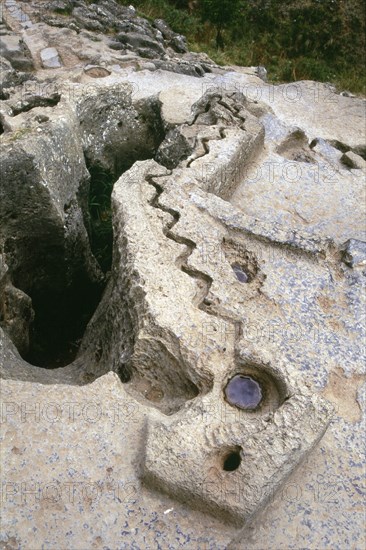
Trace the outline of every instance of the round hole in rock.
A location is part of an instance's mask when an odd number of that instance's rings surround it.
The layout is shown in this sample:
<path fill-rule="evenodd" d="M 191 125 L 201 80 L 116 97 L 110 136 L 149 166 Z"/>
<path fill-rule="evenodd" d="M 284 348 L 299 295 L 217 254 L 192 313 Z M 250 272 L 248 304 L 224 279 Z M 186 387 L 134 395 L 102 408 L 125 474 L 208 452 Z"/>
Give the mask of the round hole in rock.
<path fill-rule="evenodd" d="M 236 366 L 237 371 L 232 373 L 225 381 L 223 387 L 224 396 L 226 401 L 229 405 L 234 406 L 250 414 L 261 415 L 275 411 L 288 399 L 290 395 L 286 380 L 280 368 L 274 365 L 250 362 L 245 361 L 245 363 Z M 251 405 L 258 405 L 242 407 L 243 400 Z M 242 392 L 243 389 L 248 391 Z"/>
<path fill-rule="evenodd" d="M 261 402 L 263 397 L 262 389 L 260 385 L 256 380 L 249 376 L 240 374 L 234 376 L 228 383 L 225 389 L 225 396 L 228 403 L 244 410 L 253 410 L 257 409 Z"/>
<path fill-rule="evenodd" d="M 223 462 L 222 467 L 224 471 L 230 472 L 234 471 L 238 469 L 241 463 L 241 461 L 240 448 L 234 448 L 236 449 L 232 449 L 225 454 L 223 458 Z"/>
<path fill-rule="evenodd" d="M 249 281 L 249 277 L 245 271 L 244 270 L 242 266 L 236 263 L 232 265 L 232 270 L 233 268 L 234 273 L 239 281 L 239 282 L 244 283 L 248 283 Z"/>

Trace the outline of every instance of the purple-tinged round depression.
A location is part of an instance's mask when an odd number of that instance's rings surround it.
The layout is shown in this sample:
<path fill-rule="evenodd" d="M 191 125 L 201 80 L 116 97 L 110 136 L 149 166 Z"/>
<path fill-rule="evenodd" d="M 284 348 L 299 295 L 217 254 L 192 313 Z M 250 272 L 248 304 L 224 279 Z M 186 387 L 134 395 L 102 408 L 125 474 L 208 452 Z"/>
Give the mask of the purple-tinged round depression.
<path fill-rule="evenodd" d="M 235 375 L 228 383 L 225 389 L 225 396 L 227 401 L 232 405 L 245 410 L 253 410 L 258 407 L 262 400 L 262 391 L 258 382 L 249 376 L 243 375 Z"/>
<path fill-rule="evenodd" d="M 249 281 L 249 277 L 248 276 L 243 269 L 239 264 L 234 264 L 233 263 L 232 268 L 238 280 L 242 283 L 246 283 Z"/>

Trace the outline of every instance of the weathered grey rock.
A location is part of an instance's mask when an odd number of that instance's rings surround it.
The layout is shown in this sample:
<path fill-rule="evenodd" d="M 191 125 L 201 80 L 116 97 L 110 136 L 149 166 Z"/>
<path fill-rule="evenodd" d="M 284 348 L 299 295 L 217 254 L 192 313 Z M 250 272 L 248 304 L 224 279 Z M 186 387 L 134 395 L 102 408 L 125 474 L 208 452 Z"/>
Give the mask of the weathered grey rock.
<path fill-rule="evenodd" d="M 256 73 L 260 79 L 261 78 L 265 83 L 267 80 L 267 70 L 262 66 L 258 66 L 256 69 Z"/>
<path fill-rule="evenodd" d="M 125 52 L 126 50 L 126 49 L 125 45 L 117 41 L 110 41 L 108 45 L 112 50 L 121 51 Z"/>
<path fill-rule="evenodd" d="M 366 169 L 366 161 L 359 155 L 358 155 L 351 151 L 348 151 L 342 155 L 341 160 L 345 165 L 351 168 L 354 168 L 364 170 Z"/>
<path fill-rule="evenodd" d="M 0 57 L 0 88 L 2 96 L 2 99 L 6 99 L 10 96 L 5 90 L 5 89 L 21 83 L 21 79 L 18 77 L 19 73 L 15 70 L 13 68 L 11 64 L 8 60 L 3 57 Z"/>
<path fill-rule="evenodd" d="M 164 55 L 164 48 L 156 41 L 145 35 L 140 34 L 138 33 L 131 32 L 127 33 L 119 33 L 117 36 L 118 40 L 126 47 L 133 50 L 136 50 L 139 55 L 150 58 L 160 57 Z"/>
<path fill-rule="evenodd" d="M 85 6 L 81 6 L 83 7 L 78 7 L 74 8 L 72 14 L 76 21 L 78 25 L 88 30 L 93 31 L 103 32 L 105 29 L 105 25 L 95 18 L 95 15 L 88 10 Z"/>
<path fill-rule="evenodd" d="M 165 40 L 167 40 L 169 46 L 170 46 L 176 51 L 180 53 L 186 53 L 188 50 L 185 37 L 181 35 L 174 33 L 166 23 L 163 19 L 155 19 L 154 22 L 154 27 L 160 31 Z"/>
<path fill-rule="evenodd" d="M 97 88 L 81 99 L 77 106 L 77 110 L 85 155 L 89 162 L 98 165 L 111 174 L 119 174 L 131 166 L 135 160 L 153 156 L 164 136 L 160 112 L 160 105 L 157 99 L 152 97 L 147 101 L 134 101 L 131 94 L 132 88 L 127 85 L 108 88 L 101 90 Z"/>
<path fill-rule="evenodd" d="M 32 23 L 29 16 L 22 8 L 19 2 L 15 0 L 5 0 L 4 4 L 6 8 L 7 12 L 10 16 L 12 20 L 19 24 L 24 29 L 31 27 Z"/>
<path fill-rule="evenodd" d="M 72 8 L 72 2 L 69 0 L 53 0 L 49 5 L 49 9 L 50 9 L 59 13 L 67 13 L 71 12 Z"/>
<path fill-rule="evenodd" d="M 167 87 L 159 93 L 159 100 L 162 104 L 161 112 L 164 123 L 167 129 L 176 128 L 178 125 L 189 124 L 193 123 L 192 107 L 202 96 L 202 88 L 200 84 L 193 86 L 187 86 L 187 81 L 183 80 L 174 85 Z"/>
<path fill-rule="evenodd" d="M 233 204 L 240 205 L 247 214 L 267 221 L 276 219 L 279 224 L 290 227 L 295 231 L 306 231 L 325 238 L 330 236 L 340 245 L 350 238 L 365 239 L 365 228 L 363 220 L 366 213 L 364 206 L 366 199 L 363 173 L 359 170 L 350 169 L 345 167 L 342 154 L 334 145 L 334 141 L 318 137 L 314 138 L 308 123 L 303 126 L 294 125 L 283 121 L 283 117 L 272 114 L 265 114 L 262 118 L 266 131 L 266 149 L 255 161 L 247 165 L 242 175 L 242 184 L 238 186 L 231 200 Z M 318 116 L 322 116 L 312 102 L 310 96 L 298 98 L 299 103 L 306 103 L 309 112 L 316 108 Z M 355 126 L 355 135 L 362 135 L 357 109 L 363 106 L 356 104 L 354 120 Z M 326 119 L 324 132 L 331 132 L 330 120 Z M 277 107 L 276 90 L 270 107 Z M 343 132 L 346 140 L 347 132 L 351 136 L 351 129 L 346 125 Z M 329 101 L 326 96 L 324 109 L 329 109 Z M 266 90 L 262 90 L 262 98 L 269 102 L 269 97 L 265 98 Z M 350 137 L 349 142 L 354 142 L 354 137 Z M 310 119 L 316 123 L 312 113 Z M 301 86 L 294 90 L 303 90 Z M 335 123 L 337 132 L 338 119 Z M 325 195 L 328 201 L 322 200 Z M 320 129 L 318 136 L 323 134 Z"/>
<path fill-rule="evenodd" d="M 5 24 L 2 22 L 0 22 L 0 36 L 3 36 L 9 34 L 9 31 Z"/>
<path fill-rule="evenodd" d="M 33 64 L 31 58 L 30 60 L 29 52 L 25 46 L 22 39 L 18 36 L 14 34 L 8 34 L 0 37 L 0 55 L 4 57 L 11 62 L 12 66 L 16 69 L 22 71 L 27 71 L 33 69 Z"/>
<path fill-rule="evenodd" d="M 343 258 L 346 263 L 351 267 L 357 267 L 366 265 L 366 242 L 360 241 L 355 239 L 351 239 L 345 244 L 345 248 Z"/>
<path fill-rule="evenodd" d="M 181 128 L 176 128 L 169 131 L 157 152 L 156 157 L 157 162 L 170 169 L 176 168 L 181 161 L 188 158 L 193 153 L 195 142 L 195 136 L 193 135 L 190 140 Z"/>
<path fill-rule="evenodd" d="M 174 72 L 191 76 L 202 77 L 206 73 L 211 71 L 208 68 L 199 63 L 189 63 L 183 60 L 181 61 L 175 61 L 161 60 L 153 60 L 156 67 L 166 71 Z"/>
<path fill-rule="evenodd" d="M 171 48 L 176 52 L 183 53 L 187 52 L 186 42 L 184 37 L 172 31 L 164 21 L 158 20 L 152 25 L 146 20 L 137 16 L 134 7 L 122 6 L 110 0 L 106 0 L 90 6 L 83 2 L 78 2 L 75 6 L 65 2 L 58 3 L 54 2 L 48 6 L 50 10 L 70 15 L 70 25 L 76 25 L 78 29 L 83 28 L 95 32 L 104 32 L 109 33 L 111 29 L 118 31 L 117 40 L 110 41 L 110 48 L 117 51 L 122 49 L 118 42 L 122 42 L 124 48 L 134 49 L 142 57 L 154 59 L 163 57 L 166 53 L 166 48 Z M 60 27 L 65 26 L 65 21 L 61 18 L 56 18 L 46 13 L 42 13 L 41 18 L 49 25 Z"/>
<path fill-rule="evenodd" d="M 91 252 L 85 224 L 87 213 L 84 202 L 87 198 L 89 175 L 85 167 L 76 120 L 69 108 L 48 107 L 48 117 L 44 116 L 46 108 L 33 106 L 43 102 L 37 99 L 33 102 L 20 103 L 17 117 L 4 116 L 4 126 L 6 130 L 2 137 L 1 160 L 2 179 L 0 188 L 1 204 L 1 216 L 0 239 L 6 255 L 6 262 L 9 268 L 9 282 L 39 302 L 49 293 L 56 296 L 76 278 L 86 284 L 97 285 L 102 275 Z M 4 301 L 13 304 L 12 308 L 20 307 L 30 309 L 27 298 L 21 299 L 20 290 L 13 290 L 9 286 Z M 13 336 L 15 331 L 15 342 L 20 341 L 16 328 L 8 332 Z M 28 313 L 23 319 L 24 323 L 30 321 Z M 10 322 L 5 314 L 4 322 L 7 327 Z M 18 348 L 24 351 L 25 345 Z M 42 112 L 44 118 L 38 119 Z M 11 322 L 16 326 L 16 319 Z M 13 113 L 17 104 L 13 105 Z"/>
<path fill-rule="evenodd" d="M 3 258 L 0 254 L 0 325 L 9 335 L 20 353 L 25 354 L 29 351 L 29 334 L 30 328 L 34 315 L 32 308 L 31 299 L 24 293 L 12 285 L 9 278 L 8 267 L 5 263 Z"/>
<path fill-rule="evenodd" d="M 127 34 L 132 34 L 131 40 L 133 39 L 133 35 L 141 35 L 146 36 L 155 41 L 162 43 L 164 42 L 161 33 L 154 29 L 146 20 L 139 17 L 135 17 L 131 19 L 125 19 L 119 22 L 119 29 L 122 37 Z"/>
<path fill-rule="evenodd" d="M 144 61 L 145 62 L 141 62 L 140 65 L 141 70 L 146 70 L 153 71 L 157 70 L 157 69 L 156 65 L 152 62 L 148 62 Z"/>
<path fill-rule="evenodd" d="M 4 426 L 2 484 L 4 495 L 1 540 L 3 546 L 28 548 L 171 547 L 260 550 L 264 548 L 363 548 L 362 457 L 363 354 L 365 293 L 363 225 L 363 171 L 355 164 L 364 153 L 363 100 L 339 95 L 327 86 L 311 83 L 271 86 L 259 79 L 255 67 L 219 69 L 203 55 L 173 52 L 168 31 L 136 17 L 135 10 L 104 0 L 94 4 L 73 3 L 75 14 L 50 15 L 46 3 L 27 4 L 31 18 L 44 20 L 22 33 L 38 69 L 43 48 L 57 48 L 64 66 L 36 72 L 34 80 L 17 87 L 22 77 L 5 61 L 6 98 L 1 103 L 3 177 L 0 188 L 0 370 L 3 377 L 1 419 Z M 57 322 L 65 301 L 69 314 L 63 324 L 88 323 L 75 360 L 67 353 L 47 366 L 64 368 L 45 369 L 24 360 L 37 323 L 39 301 L 34 289 L 60 291 L 52 322 Z M 94 284 L 100 289 L 101 274 L 92 255 L 94 233 L 90 230 L 89 189 L 110 189 L 113 181 L 113 262 L 103 296 L 84 292 Z M 125 55 L 108 47 L 112 37 L 101 34 L 107 29 L 113 33 L 142 34 L 163 48 L 166 59 L 155 59 L 152 68 L 135 51 Z M 237 374 L 260 386 L 262 400 L 252 411 L 236 407 L 226 396 L 226 386 Z M 191 64 L 196 76 L 171 72 Z M 344 151 L 353 164 L 344 165 Z M 167 61 L 166 70 L 156 68 Z"/>
<path fill-rule="evenodd" d="M 0 58 L 0 98 L 4 100 L 8 99 L 10 96 L 9 88 L 13 88 L 21 85 L 25 82 L 29 81 L 34 78 L 31 74 L 18 71 L 14 70 L 9 62 L 4 58 Z"/>
<path fill-rule="evenodd" d="M 30 328 L 34 318 L 34 312 L 32 308 L 32 302 L 29 296 L 17 288 L 9 284 L 2 289 L 2 297 L 0 306 L 1 312 L 1 324 L 4 329 L 9 335 L 12 341 L 22 355 L 27 355 L 29 351 L 29 336 Z"/>
<path fill-rule="evenodd" d="M 51 69 L 60 68 L 61 64 L 57 49 L 52 47 L 53 48 L 46 48 L 42 50 L 40 54 L 41 56 L 41 60 L 43 67 L 47 69 Z"/>

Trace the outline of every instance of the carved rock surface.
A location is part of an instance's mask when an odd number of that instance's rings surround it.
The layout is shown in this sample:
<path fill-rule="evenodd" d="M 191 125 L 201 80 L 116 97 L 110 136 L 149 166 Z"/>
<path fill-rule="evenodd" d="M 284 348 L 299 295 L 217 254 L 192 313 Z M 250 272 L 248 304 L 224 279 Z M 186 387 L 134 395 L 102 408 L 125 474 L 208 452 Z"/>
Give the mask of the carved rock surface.
<path fill-rule="evenodd" d="M 2 12 L 8 30 L 29 49 L 31 75 L 20 71 L 10 57 L 4 61 L 0 107 L 1 139 L 0 224 L 0 344 L 2 453 L 2 519 L 0 540 L 4 548 L 197 548 L 262 550 L 266 548 L 363 548 L 362 479 L 364 467 L 362 449 L 365 279 L 364 99 L 338 95 L 330 86 L 310 81 L 274 86 L 258 78 L 262 68 L 218 68 L 207 56 L 186 52 L 185 41 L 159 19 L 152 24 L 136 15 L 136 10 L 113 1 L 24 3 L 8 0 Z M 95 213 L 102 243 L 107 230 L 113 249 L 104 264 L 96 252 Z M 58 56 L 58 68 L 47 67 L 41 54 L 47 49 Z M 241 386 L 231 389 L 234 380 L 246 381 L 249 398 Z"/>

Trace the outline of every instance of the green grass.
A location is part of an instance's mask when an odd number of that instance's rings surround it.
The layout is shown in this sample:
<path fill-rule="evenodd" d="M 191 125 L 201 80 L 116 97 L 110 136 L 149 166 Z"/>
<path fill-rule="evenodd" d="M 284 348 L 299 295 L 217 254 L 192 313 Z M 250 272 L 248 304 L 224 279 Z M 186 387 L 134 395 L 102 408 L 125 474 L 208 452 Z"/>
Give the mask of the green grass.
<path fill-rule="evenodd" d="M 138 15 L 147 19 L 152 23 L 154 19 L 163 18 L 173 30 L 188 37 L 193 36 L 197 33 L 201 24 L 200 19 L 196 16 L 189 15 L 185 10 L 178 9 L 166 0 L 135 0 L 134 5 L 138 12 Z M 119 2 L 125 5 L 127 5 L 126 2 Z"/>
<path fill-rule="evenodd" d="M 366 79 L 363 50 L 364 44 L 364 23 L 355 23 L 361 16 L 357 11 L 362 3 L 357 0 L 348 0 L 354 13 L 343 15 L 339 10 L 344 8 L 338 6 L 338 11 L 328 17 L 326 4 L 313 4 L 307 0 L 283 3 L 287 8 L 277 8 L 267 15 L 268 21 L 252 21 L 255 13 L 256 0 L 246 3 L 252 6 L 252 11 L 248 12 L 237 25 L 224 31 L 225 43 L 225 51 L 217 51 L 215 41 L 216 29 L 207 22 L 203 24 L 197 12 L 190 14 L 187 11 L 175 8 L 168 0 L 137 0 L 134 4 L 140 15 L 152 21 L 157 18 L 162 18 L 176 31 L 187 36 L 189 49 L 196 52 L 206 52 L 218 65 L 263 66 L 267 69 L 269 81 L 274 83 L 289 82 L 300 80 L 314 80 L 333 83 L 339 91 L 346 90 L 358 94 L 366 94 Z M 279 22 L 276 17 L 283 17 L 285 22 Z M 314 14 L 309 9 L 316 10 Z"/>
<path fill-rule="evenodd" d="M 228 42 L 224 51 L 218 51 L 215 46 L 214 30 L 208 40 L 196 40 L 189 43 L 190 49 L 195 52 L 206 52 L 211 59 L 221 66 L 229 65 L 248 66 L 264 66 L 268 73 L 268 81 L 274 83 L 280 83 L 304 80 L 311 80 L 333 83 L 339 91 L 346 90 L 356 94 L 366 95 L 366 74 L 361 67 L 352 65 L 348 66 L 345 64 L 340 68 L 332 66 L 322 59 L 302 56 L 292 59 L 287 57 L 285 51 L 272 56 L 267 53 L 264 44 L 261 52 L 257 44 L 239 43 Z"/>

